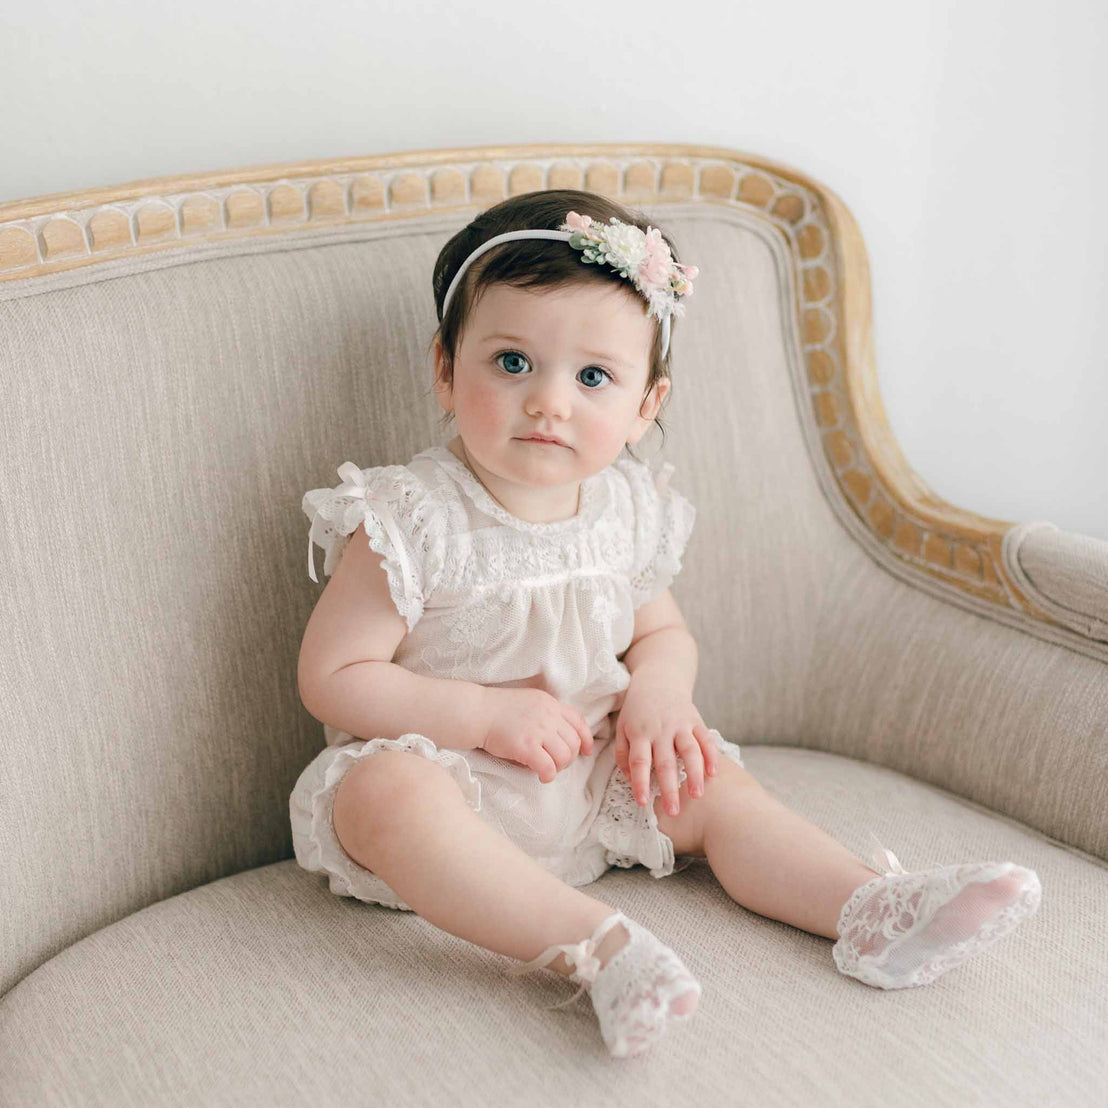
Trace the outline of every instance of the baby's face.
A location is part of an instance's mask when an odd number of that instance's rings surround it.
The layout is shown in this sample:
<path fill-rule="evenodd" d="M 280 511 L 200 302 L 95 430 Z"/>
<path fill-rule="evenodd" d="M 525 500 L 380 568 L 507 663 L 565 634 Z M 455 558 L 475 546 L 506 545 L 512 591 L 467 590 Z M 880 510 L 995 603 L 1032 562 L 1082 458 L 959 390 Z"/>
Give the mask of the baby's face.
<path fill-rule="evenodd" d="M 654 325 L 639 294 L 613 285 L 574 285 L 557 289 L 522 289 L 499 283 L 488 288 L 469 319 L 456 352 L 452 387 L 437 387 L 441 407 L 454 413 L 465 451 L 490 490 L 508 507 L 561 510 L 575 502 L 578 482 L 612 464 L 627 443 L 636 443 L 649 427 L 670 383 L 661 380 L 644 404 L 643 391 L 647 382 Z M 560 439 L 564 445 L 525 441 L 533 431 Z M 436 345 L 436 375 L 442 371 L 442 352 Z"/>

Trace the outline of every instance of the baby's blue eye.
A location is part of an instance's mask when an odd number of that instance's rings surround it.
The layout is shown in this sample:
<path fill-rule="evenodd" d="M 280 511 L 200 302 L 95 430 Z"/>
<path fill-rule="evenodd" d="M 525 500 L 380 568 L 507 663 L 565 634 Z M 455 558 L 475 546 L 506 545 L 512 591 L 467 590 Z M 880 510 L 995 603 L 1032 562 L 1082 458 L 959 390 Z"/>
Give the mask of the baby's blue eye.
<path fill-rule="evenodd" d="M 599 367 L 594 366 L 590 366 L 582 370 L 582 375 L 587 374 L 598 374 L 602 375 L 600 378 L 594 379 L 596 384 L 600 384 L 603 378 L 611 376 L 607 372 Z"/>
<path fill-rule="evenodd" d="M 525 356 L 515 351 L 510 351 L 497 355 L 496 360 L 498 365 L 507 372 L 516 375 L 516 370 L 529 364 Z"/>

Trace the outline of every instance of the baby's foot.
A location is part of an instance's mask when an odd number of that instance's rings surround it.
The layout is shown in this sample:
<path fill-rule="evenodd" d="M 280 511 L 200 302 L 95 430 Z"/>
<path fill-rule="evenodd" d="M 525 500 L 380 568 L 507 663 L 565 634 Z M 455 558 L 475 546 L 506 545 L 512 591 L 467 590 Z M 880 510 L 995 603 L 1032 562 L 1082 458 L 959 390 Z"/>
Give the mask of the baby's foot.
<path fill-rule="evenodd" d="M 612 1055 L 625 1058 L 642 1052 L 663 1034 L 668 1021 L 684 1022 L 694 1014 L 702 988 L 677 956 L 651 933 L 618 911 L 600 923 L 591 938 L 580 943 L 550 947 L 533 961 L 508 969 L 515 976 L 555 962 L 574 966 L 569 978 L 582 983 L 581 990 L 570 1000 L 552 1007 L 562 1007 L 588 989 L 603 1037 Z"/>
<path fill-rule="evenodd" d="M 629 1057 L 641 1053 L 663 1034 L 669 1020 L 679 1023 L 690 1019 L 698 1004 L 701 987 L 676 954 L 648 930 L 624 916 L 619 931 L 627 931 L 627 938 L 603 965 L 592 985 L 590 996 L 600 1023 L 602 1035 L 611 1053 L 617 1057 Z"/>
<path fill-rule="evenodd" d="M 939 866 L 920 873 L 906 873 L 890 854 L 895 869 L 858 887 L 844 905 L 838 923 L 839 939 L 831 951 L 839 971 L 876 987 L 892 989 L 924 985 L 997 942 L 1037 909 L 1042 890 L 1036 872 L 1008 862 Z"/>

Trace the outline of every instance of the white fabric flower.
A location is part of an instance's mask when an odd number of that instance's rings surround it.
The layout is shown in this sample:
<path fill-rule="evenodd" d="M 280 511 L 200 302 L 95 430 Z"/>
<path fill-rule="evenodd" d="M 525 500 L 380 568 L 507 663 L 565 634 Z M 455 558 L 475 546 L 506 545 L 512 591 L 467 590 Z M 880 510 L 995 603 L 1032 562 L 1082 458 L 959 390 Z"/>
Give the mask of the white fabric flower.
<path fill-rule="evenodd" d="M 673 261 L 671 253 L 659 230 L 651 227 L 645 232 L 636 226 L 623 223 L 613 216 L 607 225 L 595 222 L 592 218 L 570 211 L 559 230 L 570 233 L 569 245 L 580 252 L 585 263 L 610 265 L 623 277 L 629 279 L 647 302 L 648 313 L 663 321 L 672 316 L 682 316 L 685 310 L 679 298 L 692 294 L 692 280 L 698 273 L 697 267 L 683 266 Z"/>
<path fill-rule="evenodd" d="M 645 235 L 639 228 L 624 224 L 612 224 L 602 230 L 607 247 L 606 253 L 614 267 L 627 272 L 627 276 L 635 276 L 647 257 Z"/>

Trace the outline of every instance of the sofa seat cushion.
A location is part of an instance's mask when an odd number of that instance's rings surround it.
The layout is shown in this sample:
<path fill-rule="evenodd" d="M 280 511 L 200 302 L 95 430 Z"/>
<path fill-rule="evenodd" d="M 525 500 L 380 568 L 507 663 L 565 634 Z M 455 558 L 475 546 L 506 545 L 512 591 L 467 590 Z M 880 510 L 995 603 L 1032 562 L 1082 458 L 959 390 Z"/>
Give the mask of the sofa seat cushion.
<path fill-rule="evenodd" d="M 933 1105 L 1102 1104 L 1108 1099 L 1108 866 L 1002 817 L 885 768 L 814 750 L 747 744 L 742 749 L 748 767 L 770 792 L 869 861 L 871 830 L 908 870 L 969 859 L 1011 859 L 1038 871 L 1044 892 L 1040 911 L 1005 940 L 928 987 L 886 992 L 837 973 L 829 940 L 748 911 L 730 900 L 703 860 L 658 882 L 643 869 L 611 870 L 585 891 L 631 915 L 677 951 L 704 986 L 698 1015 L 639 1058 L 619 1062 L 608 1057 L 587 995 L 567 1010 L 543 1011 L 576 987 L 550 973 L 510 979 L 504 967 L 517 963 L 438 930 L 421 917 L 336 896 L 291 860 L 237 874 L 149 906 L 81 940 L 35 970 L 0 1001 L 0 1062 L 6 1105 L 287 1105 L 529 1103 L 715 1104 L 795 1106 L 926 1103 Z"/>

